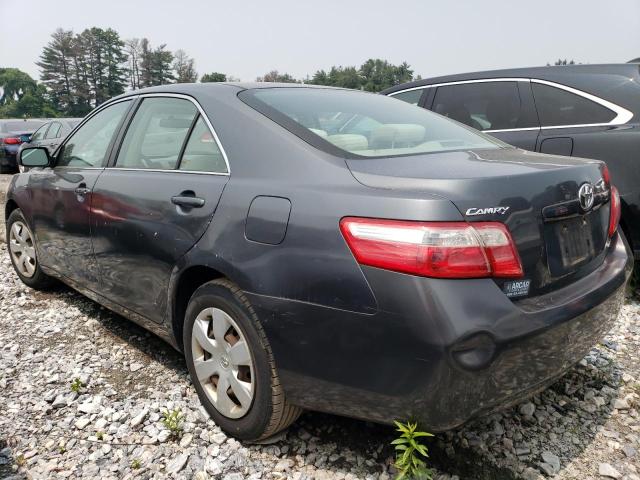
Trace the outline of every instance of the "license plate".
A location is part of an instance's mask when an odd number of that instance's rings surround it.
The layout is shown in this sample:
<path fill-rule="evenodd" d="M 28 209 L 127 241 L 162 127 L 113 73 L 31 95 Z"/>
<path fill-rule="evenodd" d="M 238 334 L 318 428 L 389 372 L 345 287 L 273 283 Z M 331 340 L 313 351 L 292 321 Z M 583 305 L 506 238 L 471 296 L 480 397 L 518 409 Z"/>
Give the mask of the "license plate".
<path fill-rule="evenodd" d="M 568 222 L 563 222 L 557 226 L 562 263 L 565 268 L 569 268 L 574 267 L 595 256 L 595 252 L 589 217 L 585 217 L 573 219 Z"/>
<path fill-rule="evenodd" d="M 594 258 L 599 250 L 595 242 L 591 215 L 582 216 L 559 221 L 549 225 L 550 229 L 546 231 L 548 263 L 552 276 L 561 276 L 571 272 L 583 264 Z"/>

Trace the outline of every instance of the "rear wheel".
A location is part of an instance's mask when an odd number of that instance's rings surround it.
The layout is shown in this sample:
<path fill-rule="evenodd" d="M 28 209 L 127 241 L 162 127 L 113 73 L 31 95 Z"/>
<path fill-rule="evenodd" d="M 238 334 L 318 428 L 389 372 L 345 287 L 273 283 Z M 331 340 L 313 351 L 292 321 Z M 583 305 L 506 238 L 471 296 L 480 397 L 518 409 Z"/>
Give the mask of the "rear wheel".
<path fill-rule="evenodd" d="M 29 226 L 20 209 L 16 209 L 10 215 L 7 221 L 7 244 L 12 264 L 15 271 L 23 282 L 30 287 L 39 290 L 49 288 L 54 283 L 53 279 L 45 274 L 41 269 L 37 258 L 35 238 Z"/>
<path fill-rule="evenodd" d="M 202 403 L 215 422 L 227 433 L 243 440 L 257 440 L 266 438 L 289 426 L 301 413 L 300 409 L 287 403 L 275 366 L 272 353 L 265 334 L 250 304 L 239 288 L 227 280 L 220 279 L 207 283 L 197 289 L 190 300 L 186 313 L 183 340 L 187 365 L 194 385 Z"/>

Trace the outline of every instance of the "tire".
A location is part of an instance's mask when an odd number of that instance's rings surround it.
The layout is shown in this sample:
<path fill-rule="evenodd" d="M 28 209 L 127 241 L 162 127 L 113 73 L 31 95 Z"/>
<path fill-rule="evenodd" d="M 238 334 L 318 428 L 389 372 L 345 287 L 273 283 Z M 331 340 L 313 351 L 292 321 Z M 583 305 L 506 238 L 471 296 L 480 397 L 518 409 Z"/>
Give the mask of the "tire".
<path fill-rule="evenodd" d="M 218 426 L 228 434 L 242 440 L 253 441 L 267 438 L 286 428 L 298 418 L 302 410 L 287 403 L 277 372 L 269 343 L 253 309 L 247 299 L 236 285 L 225 279 L 219 279 L 204 284 L 196 290 L 190 300 L 186 311 L 183 338 L 184 350 L 188 368 L 195 388 L 204 407 Z M 221 395 L 218 390 L 224 386 L 231 385 L 230 393 Z M 217 337 L 223 337 L 224 341 L 218 342 Z M 247 401 L 247 391 L 252 398 Z M 226 333 L 216 335 L 216 331 Z M 239 391 L 237 397 L 234 388 Z"/>
<path fill-rule="evenodd" d="M 52 287 L 55 283 L 54 279 L 45 274 L 41 269 L 37 257 L 35 239 L 30 227 L 20 209 L 15 209 L 10 215 L 6 223 L 6 237 L 9 254 L 14 270 L 24 284 L 36 290 L 46 290 Z M 23 262 L 24 254 L 26 257 Z"/>

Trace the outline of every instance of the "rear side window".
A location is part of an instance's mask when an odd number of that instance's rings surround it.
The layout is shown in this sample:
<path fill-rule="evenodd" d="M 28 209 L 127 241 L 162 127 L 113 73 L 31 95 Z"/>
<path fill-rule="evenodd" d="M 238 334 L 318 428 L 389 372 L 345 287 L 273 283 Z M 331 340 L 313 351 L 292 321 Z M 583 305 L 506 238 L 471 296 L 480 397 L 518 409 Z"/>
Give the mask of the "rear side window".
<path fill-rule="evenodd" d="M 187 100 L 176 98 L 144 98 L 128 128 L 116 161 L 116 167 L 125 168 L 167 170 L 176 168 L 180 152 L 198 112 L 194 104 Z"/>
<path fill-rule="evenodd" d="M 193 128 L 180 161 L 179 170 L 188 171 L 210 172 L 219 173 L 228 173 L 228 171 L 224 157 L 213 136 L 202 117 L 200 115 Z"/>
<path fill-rule="evenodd" d="M 243 101 L 315 147 L 331 154 L 348 158 L 384 157 L 481 148 L 500 148 L 505 145 L 490 137 L 436 115 L 429 111 L 386 96 L 350 90 L 301 87 L 282 87 L 244 90 L 237 96 Z"/>
<path fill-rule="evenodd" d="M 31 137 L 30 141 L 32 142 L 42 140 L 47 130 L 49 124 L 45 124 L 36 131 Z"/>
<path fill-rule="evenodd" d="M 532 88 L 541 125 L 546 127 L 557 126 L 609 123 L 617 116 L 615 112 L 593 101 L 568 91 L 541 83 L 532 82 Z"/>
<path fill-rule="evenodd" d="M 48 130 L 46 134 L 45 139 L 51 139 L 58 138 L 59 136 L 60 130 L 62 126 L 59 122 L 55 122 L 53 123 L 52 123 Z"/>
<path fill-rule="evenodd" d="M 536 126 L 523 109 L 517 82 L 482 82 L 442 86 L 437 88 L 433 104 L 433 111 L 480 130 L 494 130 L 532 127 Z"/>
<path fill-rule="evenodd" d="M 416 89 L 418 90 L 413 90 L 396 94 L 390 95 L 393 98 L 404 101 L 413 105 L 418 105 L 421 97 L 425 89 Z"/>
<path fill-rule="evenodd" d="M 117 128 L 131 104 L 129 100 L 108 106 L 93 116 L 76 131 L 65 144 L 61 154 L 55 166 L 94 167 L 99 167 L 103 165 L 112 139 Z"/>

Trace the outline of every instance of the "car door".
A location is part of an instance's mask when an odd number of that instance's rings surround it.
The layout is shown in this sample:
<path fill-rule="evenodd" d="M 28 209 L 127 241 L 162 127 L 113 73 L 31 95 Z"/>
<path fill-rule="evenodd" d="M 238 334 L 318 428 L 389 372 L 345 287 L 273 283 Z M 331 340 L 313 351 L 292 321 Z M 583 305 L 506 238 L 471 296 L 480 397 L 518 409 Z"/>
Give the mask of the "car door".
<path fill-rule="evenodd" d="M 576 90 L 572 91 L 566 87 L 541 80 L 533 79 L 531 85 L 542 129 L 537 144 L 537 150 L 541 152 L 568 156 L 575 155 L 577 146 L 579 151 L 581 146 L 599 142 L 603 144 L 605 137 L 601 134 L 611 127 L 609 123 L 617 117 L 617 112 L 598 102 L 596 97 L 588 98 L 582 95 Z M 590 158 L 589 152 L 581 151 L 578 155 Z M 607 160 L 599 156 L 599 159 Z"/>
<path fill-rule="evenodd" d="M 34 169 L 30 172 L 28 185 L 31 195 L 33 224 L 38 245 L 38 254 L 42 264 L 54 269 L 70 280 L 89 288 L 97 288 L 98 280 L 92 246 L 90 231 L 90 208 L 92 200 L 92 189 L 106 163 L 116 133 L 133 101 L 125 100 L 96 111 L 72 136 L 67 139 L 54 158 L 52 168 Z"/>
<path fill-rule="evenodd" d="M 28 142 L 23 142 L 23 148 L 31 146 L 40 146 L 42 141 L 43 141 L 48 129 L 50 125 L 49 123 L 45 123 L 33 133 L 30 137 Z"/>
<path fill-rule="evenodd" d="M 47 131 L 44 136 L 43 140 L 40 141 L 40 145 L 46 148 L 51 155 L 56 149 L 59 145 L 61 140 L 60 136 L 62 128 L 62 124 L 57 121 L 53 121 L 50 125 Z"/>
<path fill-rule="evenodd" d="M 194 100 L 182 95 L 156 95 L 141 96 L 136 107 L 136 112 L 123 135 L 119 149 L 95 185 L 92 212 L 94 249 L 102 280 L 101 291 L 106 298 L 154 321 L 161 322 L 164 317 L 169 279 L 172 271 L 180 257 L 193 247 L 209 225 L 227 180 L 229 172 L 225 154 L 206 116 Z"/>
<path fill-rule="evenodd" d="M 528 80 L 506 79 L 489 79 L 474 81 L 465 81 L 437 86 L 430 109 L 441 114 L 489 134 L 509 144 L 528 150 L 535 150 L 539 130 L 539 126 Z"/>

